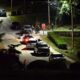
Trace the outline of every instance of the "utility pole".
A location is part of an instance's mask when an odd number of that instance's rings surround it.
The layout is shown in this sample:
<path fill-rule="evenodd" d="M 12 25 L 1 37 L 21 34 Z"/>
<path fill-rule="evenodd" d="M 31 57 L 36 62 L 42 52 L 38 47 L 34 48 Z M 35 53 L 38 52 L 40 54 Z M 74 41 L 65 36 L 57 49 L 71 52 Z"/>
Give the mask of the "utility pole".
<path fill-rule="evenodd" d="M 72 50 L 74 47 L 74 25 L 73 22 L 74 24 L 73 19 L 73 11 L 72 0 L 70 0 L 71 10 L 71 21 L 72 33 Z"/>
<path fill-rule="evenodd" d="M 48 0 L 48 23 L 50 26 L 50 1 Z"/>

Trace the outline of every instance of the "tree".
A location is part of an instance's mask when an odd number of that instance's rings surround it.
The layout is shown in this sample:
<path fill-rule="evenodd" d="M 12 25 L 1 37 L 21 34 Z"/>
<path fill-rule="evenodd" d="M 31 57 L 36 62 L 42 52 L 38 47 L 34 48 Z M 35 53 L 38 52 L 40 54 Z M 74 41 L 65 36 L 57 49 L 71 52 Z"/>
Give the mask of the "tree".
<path fill-rule="evenodd" d="M 55 25 L 57 25 L 57 21 L 58 19 L 60 24 L 61 23 L 62 17 L 65 13 L 66 15 L 70 16 L 71 12 L 71 6 L 72 4 L 73 13 L 73 17 L 77 16 L 75 14 L 76 10 L 75 12 L 75 6 L 77 6 L 78 2 L 78 0 L 72 0 L 70 3 L 70 0 L 52 0 L 51 3 L 52 6 L 53 4 L 53 8 L 56 9 L 56 14 L 55 21 Z"/>
<path fill-rule="evenodd" d="M 62 17 L 64 14 L 69 15 L 70 13 L 70 6 L 68 1 L 66 0 L 59 0 L 58 13 L 58 18 L 56 19 L 59 19 L 59 25 L 61 23 Z"/>
<path fill-rule="evenodd" d="M 70 8 L 69 2 L 66 0 L 62 1 L 62 0 L 59 2 L 63 4 L 61 5 L 60 9 L 59 14 L 61 14 L 61 15 L 65 13 L 68 14 L 69 14 Z"/>
<path fill-rule="evenodd" d="M 75 11 L 76 13 L 75 8 L 78 4 L 78 1 L 80 0 L 57 0 L 58 5 L 55 6 L 57 6 L 56 11 L 57 9 L 57 13 L 55 23 L 56 23 L 56 22 L 58 18 L 60 22 L 62 17 L 62 16 L 64 13 L 71 16 L 71 21 L 72 35 L 72 49 L 74 49 L 74 23 L 73 18 L 76 16 Z M 54 1 L 55 1 L 56 0 L 54 0 Z M 72 51 L 73 53 L 73 50 Z M 55 25 L 56 25 L 56 24 L 55 24 Z"/>

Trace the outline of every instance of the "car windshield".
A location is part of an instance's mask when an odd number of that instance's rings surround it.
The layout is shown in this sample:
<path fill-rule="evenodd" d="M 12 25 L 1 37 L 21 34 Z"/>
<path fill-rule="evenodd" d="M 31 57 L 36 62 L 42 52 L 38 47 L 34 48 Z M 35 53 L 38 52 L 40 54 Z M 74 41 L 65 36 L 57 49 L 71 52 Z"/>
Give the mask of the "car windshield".
<path fill-rule="evenodd" d="M 39 48 L 38 51 L 41 52 L 49 52 L 50 50 L 46 48 Z"/>
<path fill-rule="evenodd" d="M 31 26 L 29 25 L 25 25 L 24 28 L 31 28 Z"/>
<path fill-rule="evenodd" d="M 33 38 L 33 37 L 29 35 L 25 35 L 24 38 L 30 37 L 28 38 Z"/>
<path fill-rule="evenodd" d="M 37 47 L 48 47 L 47 44 L 37 44 Z"/>

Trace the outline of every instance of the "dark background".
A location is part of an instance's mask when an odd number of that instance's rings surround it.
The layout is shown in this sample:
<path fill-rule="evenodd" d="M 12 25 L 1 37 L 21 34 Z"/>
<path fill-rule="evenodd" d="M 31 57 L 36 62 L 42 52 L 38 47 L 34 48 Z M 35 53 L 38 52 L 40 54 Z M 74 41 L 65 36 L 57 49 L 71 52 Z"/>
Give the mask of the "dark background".
<path fill-rule="evenodd" d="M 41 0 L 36 1 L 38 0 L 25 0 L 25 14 L 28 15 L 28 14 L 32 15 L 38 20 L 41 22 L 48 22 L 48 7 L 47 0 L 39 1 Z M 12 0 L 13 2 L 13 10 L 24 10 L 24 0 Z M 78 6 L 74 7 L 76 8 L 76 12 L 75 10 L 76 14 L 75 12 L 76 16 L 74 19 L 74 24 L 80 24 L 80 0 L 78 0 Z M 0 7 L 7 8 L 5 9 L 10 9 L 11 5 L 11 0 L 0 0 Z M 60 23 L 61 24 L 71 24 L 70 21 L 70 15 L 65 15 L 65 13 L 62 17 L 62 19 Z M 55 21 L 56 11 L 54 8 L 55 7 L 50 7 L 51 11 L 50 9 L 51 13 L 51 23 Z"/>

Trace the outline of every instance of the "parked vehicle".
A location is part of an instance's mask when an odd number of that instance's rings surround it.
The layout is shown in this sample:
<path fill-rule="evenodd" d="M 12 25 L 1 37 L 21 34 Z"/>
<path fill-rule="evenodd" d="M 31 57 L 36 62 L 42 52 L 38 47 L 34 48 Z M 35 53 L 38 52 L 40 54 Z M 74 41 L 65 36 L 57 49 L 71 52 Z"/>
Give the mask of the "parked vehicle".
<path fill-rule="evenodd" d="M 49 56 L 50 52 L 49 46 L 41 40 L 38 40 L 35 46 L 34 54 L 32 55 L 39 56 L 45 56 L 43 57 Z"/>
<path fill-rule="evenodd" d="M 32 38 L 34 37 L 28 34 L 28 35 L 23 34 L 25 35 L 21 36 L 20 42 L 23 44 L 28 45 L 36 45 L 37 41 L 35 38 Z"/>
<path fill-rule="evenodd" d="M 24 35 L 22 34 L 30 34 L 29 31 L 23 30 L 21 29 L 17 34 L 16 32 L 17 35 L 22 36 Z"/>
<path fill-rule="evenodd" d="M 32 31 L 32 26 L 30 25 L 24 25 L 22 29 L 23 30 L 27 32 L 32 33 L 33 29 Z"/>
<path fill-rule="evenodd" d="M 49 56 L 49 60 L 52 61 L 59 60 L 64 61 L 65 59 L 63 55 L 64 54 L 52 54 Z"/>
<path fill-rule="evenodd" d="M 46 47 L 38 47 L 40 48 L 35 48 L 34 54 L 36 54 L 36 56 L 45 56 L 43 57 L 49 56 L 50 52 L 50 49 Z"/>
<path fill-rule="evenodd" d="M 20 30 L 21 28 L 21 24 L 18 22 L 12 22 L 12 24 L 10 28 L 13 30 Z"/>
<path fill-rule="evenodd" d="M 39 47 L 45 47 L 49 48 L 49 46 L 45 43 L 40 41 L 39 42 L 38 41 L 36 45 L 37 49 Z"/>

